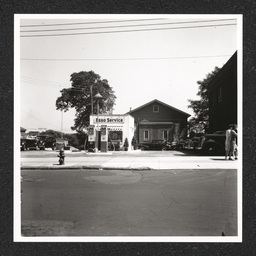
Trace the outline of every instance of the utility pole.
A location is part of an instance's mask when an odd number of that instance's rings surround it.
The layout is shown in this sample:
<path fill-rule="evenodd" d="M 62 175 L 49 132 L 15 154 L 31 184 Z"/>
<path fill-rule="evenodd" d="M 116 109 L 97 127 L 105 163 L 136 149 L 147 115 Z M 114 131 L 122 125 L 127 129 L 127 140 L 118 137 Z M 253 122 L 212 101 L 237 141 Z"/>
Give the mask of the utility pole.
<path fill-rule="evenodd" d="M 92 89 L 92 85 L 90 85 L 90 89 L 91 99 L 91 115 L 93 115 L 93 102 Z"/>
<path fill-rule="evenodd" d="M 95 152 L 98 152 L 98 148 L 99 136 L 99 100 L 103 97 L 98 93 L 94 96 L 97 100 L 97 123 L 96 121 L 97 125 L 96 133 L 95 146 Z"/>
<path fill-rule="evenodd" d="M 61 139 L 63 139 L 63 108 L 61 111 Z"/>

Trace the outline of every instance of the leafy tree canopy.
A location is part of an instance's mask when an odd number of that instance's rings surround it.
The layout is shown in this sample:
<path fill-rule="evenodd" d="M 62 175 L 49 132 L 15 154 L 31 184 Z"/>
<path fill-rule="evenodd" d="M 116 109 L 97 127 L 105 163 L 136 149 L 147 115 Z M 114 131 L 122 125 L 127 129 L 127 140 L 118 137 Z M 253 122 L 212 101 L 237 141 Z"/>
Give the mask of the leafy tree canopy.
<path fill-rule="evenodd" d="M 46 135 L 51 136 L 55 138 L 61 138 L 61 132 L 53 130 L 49 129 L 51 130 L 47 130 L 41 133 L 41 135 Z"/>
<path fill-rule="evenodd" d="M 209 105 L 208 90 L 208 86 L 210 82 L 220 69 L 221 68 L 215 67 L 214 71 L 211 71 L 213 72 L 207 74 L 205 78 L 201 81 L 196 82 L 199 86 L 199 90 L 197 94 L 200 98 L 199 100 L 192 100 L 190 99 L 188 100 L 190 104 L 188 106 L 190 109 L 191 107 L 195 115 L 195 116 L 190 119 L 190 123 L 193 127 L 194 126 L 200 123 L 207 123 L 209 119 Z"/>
<path fill-rule="evenodd" d="M 85 70 L 80 72 L 71 74 L 71 87 L 61 90 L 61 96 L 57 98 L 56 103 L 56 109 L 61 110 L 65 112 L 69 110 L 69 108 L 75 108 L 76 112 L 76 117 L 74 121 L 74 126 L 70 128 L 78 131 L 89 125 L 89 118 L 91 114 L 94 114 L 96 114 L 97 100 L 94 96 L 98 93 L 103 97 L 99 101 L 99 113 L 108 114 L 112 112 L 116 97 L 112 88 L 108 83 L 106 79 L 101 80 L 101 77 L 93 71 L 86 72 Z M 91 108 L 93 104 L 93 113 L 92 113 Z"/>

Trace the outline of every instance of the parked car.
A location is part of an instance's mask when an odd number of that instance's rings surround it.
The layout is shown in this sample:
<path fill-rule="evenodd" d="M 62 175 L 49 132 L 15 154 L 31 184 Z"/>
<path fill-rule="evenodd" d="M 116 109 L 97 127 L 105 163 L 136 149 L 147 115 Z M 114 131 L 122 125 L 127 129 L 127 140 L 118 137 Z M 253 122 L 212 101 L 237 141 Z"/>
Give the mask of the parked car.
<path fill-rule="evenodd" d="M 165 140 L 153 140 L 150 142 L 140 143 L 139 145 L 139 149 L 144 150 L 167 150 L 171 149 L 171 144 Z"/>
<path fill-rule="evenodd" d="M 39 135 L 41 136 L 37 136 L 38 142 L 38 148 L 41 150 L 45 150 L 45 148 L 52 148 L 50 149 L 55 150 L 56 148 L 56 139 L 54 137 L 45 135 Z"/>
<path fill-rule="evenodd" d="M 28 150 L 37 150 L 38 148 L 38 140 L 35 138 L 21 138 L 20 143 L 20 147 L 21 151 Z"/>
<path fill-rule="evenodd" d="M 225 152 L 225 140 L 226 138 L 225 131 L 221 131 L 211 134 L 205 134 L 202 138 L 202 149 L 201 147 L 202 152 L 208 155 L 224 154 Z"/>
<path fill-rule="evenodd" d="M 172 142 L 171 145 L 171 149 L 177 150 L 181 150 L 185 148 L 187 141 L 183 139 L 178 140 L 180 141 Z"/>

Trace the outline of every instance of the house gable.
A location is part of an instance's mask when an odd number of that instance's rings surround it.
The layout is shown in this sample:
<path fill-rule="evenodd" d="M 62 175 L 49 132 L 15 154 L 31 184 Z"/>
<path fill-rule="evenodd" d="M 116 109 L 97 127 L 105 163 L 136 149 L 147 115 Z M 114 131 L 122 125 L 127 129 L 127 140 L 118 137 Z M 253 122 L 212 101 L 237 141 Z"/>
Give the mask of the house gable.
<path fill-rule="evenodd" d="M 129 114 L 133 116 L 136 120 L 136 118 L 145 119 L 149 121 L 160 121 L 158 122 L 165 121 L 187 119 L 190 115 L 167 104 L 156 99 L 135 109 L 130 111 Z"/>

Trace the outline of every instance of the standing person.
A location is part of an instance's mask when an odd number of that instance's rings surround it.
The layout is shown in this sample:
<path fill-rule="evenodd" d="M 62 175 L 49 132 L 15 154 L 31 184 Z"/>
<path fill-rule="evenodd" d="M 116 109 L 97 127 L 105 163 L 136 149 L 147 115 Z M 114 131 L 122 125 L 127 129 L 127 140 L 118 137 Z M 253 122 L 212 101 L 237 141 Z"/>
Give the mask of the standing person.
<path fill-rule="evenodd" d="M 228 156 L 230 161 L 231 159 L 231 151 L 230 153 L 231 145 L 231 135 L 232 125 L 230 124 L 228 129 L 226 131 L 225 149 L 225 160 L 229 159 L 228 158 Z"/>
<path fill-rule="evenodd" d="M 231 143 L 233 143 L 234 150 L 234 156 L 236 161 L 238 159 L 238 155 L 237 140 L 237 126 L 238 125 L 234 124 L 232 130 L 232 134 L 230 135 L 232 135 L 231 139 Z M 233 142 L 232 141 L 233 139 Z"/>

